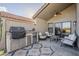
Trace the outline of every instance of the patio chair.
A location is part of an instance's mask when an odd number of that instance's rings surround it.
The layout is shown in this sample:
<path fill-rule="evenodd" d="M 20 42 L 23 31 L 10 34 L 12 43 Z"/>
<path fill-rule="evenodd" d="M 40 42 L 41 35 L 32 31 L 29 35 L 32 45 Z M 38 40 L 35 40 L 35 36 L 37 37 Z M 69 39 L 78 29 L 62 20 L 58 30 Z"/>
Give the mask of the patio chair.
<path fill-rule="evenodd" d="M 51 37 L 53 35 L 48 32 L 46 32 L 44 33 L 48 36 L 46 37 Z"/>
<path fill-rule="evenodd" d="M 39 39 L 44 40 L 47 38 L 46 34 L 41 34 L 43 33 L 39 32 Z"/>
<path fill-rule="evenodd" d="M 67 36 L 63 38 L 62 37 L 61 44 L 62 47 L 62 43 L 63 44 L 69 45 L 74 47 L 74 44 L 76 40 L 76 35 L 74 34 L 70 34 L 67 38 Z"/>

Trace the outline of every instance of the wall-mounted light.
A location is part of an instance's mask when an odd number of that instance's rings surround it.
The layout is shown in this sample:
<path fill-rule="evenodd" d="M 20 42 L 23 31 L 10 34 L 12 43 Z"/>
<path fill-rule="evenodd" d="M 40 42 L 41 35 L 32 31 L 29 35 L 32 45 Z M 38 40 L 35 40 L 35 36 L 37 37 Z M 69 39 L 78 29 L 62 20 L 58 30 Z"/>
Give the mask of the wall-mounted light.
<path fill-rule="evenodd" d="M 36 25 L 36 20 L 33 20 L 33 24 Z"/>

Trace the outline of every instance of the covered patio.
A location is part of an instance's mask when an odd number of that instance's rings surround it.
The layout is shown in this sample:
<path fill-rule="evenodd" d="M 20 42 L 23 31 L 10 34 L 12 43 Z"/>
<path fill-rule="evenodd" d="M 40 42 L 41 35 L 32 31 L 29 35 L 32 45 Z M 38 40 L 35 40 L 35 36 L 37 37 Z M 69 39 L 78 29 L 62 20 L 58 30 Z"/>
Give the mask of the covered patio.
<path fill-rule="evenodd" d="M 34 26 L 31 29 L 31 31 L 27 31 L 26 37 L 24 38 L 25 40 L 24 47 L 14 50 L 10 51 L 9 49 L 9 52 L 6 54 L 4 55 L 9 56 L 79 56 L 79 29 L 78 31 L 79 27 L 79 22 L 78 17 L 79 19 L 78 15 L 79 15 L 78 9 L 79 11 L 79 4 L 69 3 L 47 3 L 43 5 L 33 16 L 33 24 L 32 22 L 31 26 Z M 73 43 L 70 45 L 63 44 L 61 47 L 62 41 L 63 40 L 65 40 L 65 36 L 67 40 L 70 40 L 70 43 Z M 71 36 L 74 36 L 70 34 L 75 34 L 75 36 L 73 37 Z M 19 43 L 16 47 L 18 46 L 19 48 Z M 68 43 L 69 43 L 69 41 L 65 42 Z M 75 39 L 74 41 L 71 39 Z M 29 25 L 28 27 L 30 27 L 30 24 Z M 23 42 L 21 45 L 22 47 Z M 12 46 L 15 47 L 15 45 Z M 48 34 L 50 35 L 47 35 Z M 16 43 L 16 40 L 15 41 Z M 74 42 L 71 42 L 72 41 Z M 74 44 L 75 43 L 77 44 Z M 72 45 L 74 46 L 71 46 Z M 10 50 L 10 47 L 9 48 Z"/>

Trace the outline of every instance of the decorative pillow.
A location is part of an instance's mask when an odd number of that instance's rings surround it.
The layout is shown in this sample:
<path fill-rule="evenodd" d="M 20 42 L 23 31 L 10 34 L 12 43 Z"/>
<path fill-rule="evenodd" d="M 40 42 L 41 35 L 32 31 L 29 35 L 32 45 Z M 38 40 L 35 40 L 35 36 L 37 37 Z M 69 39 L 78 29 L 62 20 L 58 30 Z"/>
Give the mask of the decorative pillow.
<path fill-rule="evenodd" d="M 40 33 L 39 31 L 39 35 L 42 35 L 41 31 Z"/>

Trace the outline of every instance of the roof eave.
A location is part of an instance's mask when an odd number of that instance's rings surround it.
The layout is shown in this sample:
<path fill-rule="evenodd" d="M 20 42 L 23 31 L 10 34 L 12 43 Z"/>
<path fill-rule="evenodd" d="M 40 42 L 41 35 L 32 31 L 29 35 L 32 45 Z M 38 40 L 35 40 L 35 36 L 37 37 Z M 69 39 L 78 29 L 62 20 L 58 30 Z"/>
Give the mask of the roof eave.
<path fill-rule="evenodd" d="M 42 8 L 38 9 L 38 10 L 33 16 L 32 18 L 35 19 L 46 7 L 51 3 L 46 3 L 42 6 L 40 7 Z"/>

